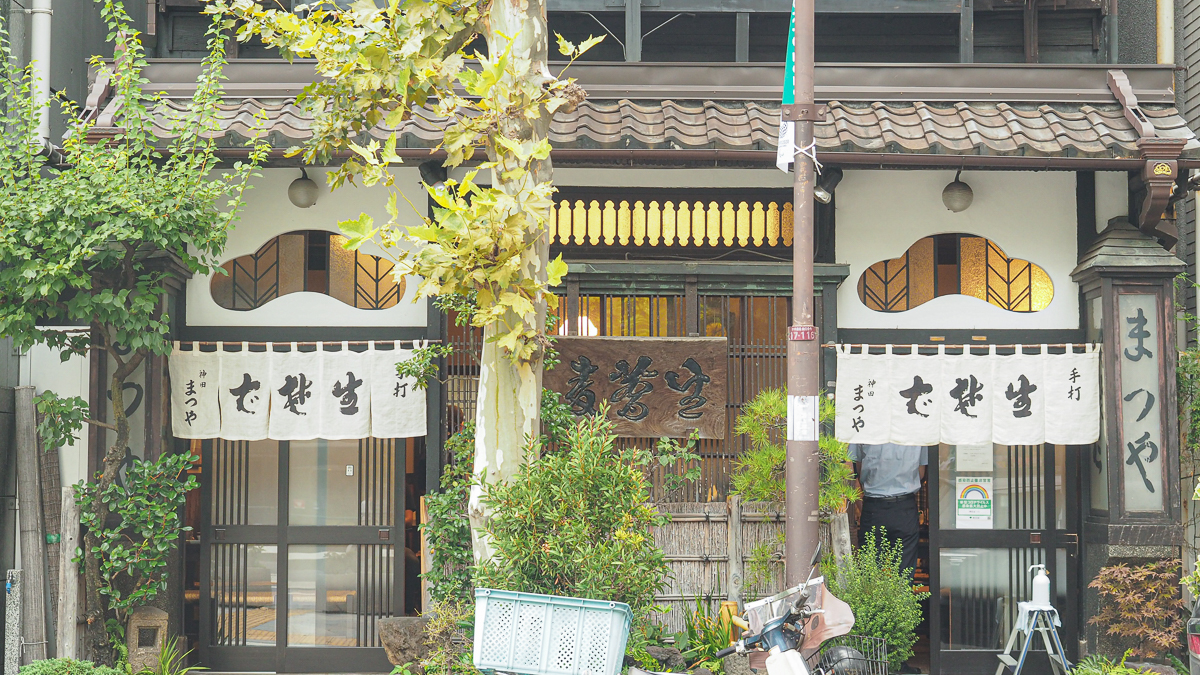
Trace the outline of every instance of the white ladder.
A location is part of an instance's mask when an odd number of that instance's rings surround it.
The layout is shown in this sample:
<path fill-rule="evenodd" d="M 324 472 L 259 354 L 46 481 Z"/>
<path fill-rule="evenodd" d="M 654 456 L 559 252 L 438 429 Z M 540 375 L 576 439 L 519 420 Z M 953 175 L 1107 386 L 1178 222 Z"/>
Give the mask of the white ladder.
<path fill-rule="evenodd" d="M 1021 630 L 1020 626 L 1014 624 L 1003 653 L 998 655 L 1000 662 L 995 675 L 1003 675 L 1006 667 L 1014 668 L 1011 675 L 1020 675 L 1029 653 L 1034 637 L 1035 632 L 1040 634 L 1048 655 L 1050 663 L 1055 675 L 1066 675 L 1072 665 L 1066 659 L 1054 622 L 1054 609 L 1033 609 L 1031 626 L 1027 633 L 1019 657 L 1014 659 L 1012 653 Z"/>

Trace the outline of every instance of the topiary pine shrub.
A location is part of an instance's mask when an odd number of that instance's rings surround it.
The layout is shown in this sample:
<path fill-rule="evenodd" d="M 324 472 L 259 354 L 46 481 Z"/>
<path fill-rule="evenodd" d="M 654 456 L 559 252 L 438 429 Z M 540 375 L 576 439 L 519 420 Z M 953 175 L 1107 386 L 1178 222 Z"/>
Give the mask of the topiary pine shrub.
<path fill-rule="evenodd" d="M 784 438 L 787 414 L 786 396 L 783 389 L 765 389 L 744 405 L 736 421 L 735 433 L 747 435 L 751 446 L 736 460 L 731 480 L 731 491 L 750 502 L 767 502 L 773 509 L 781 510 L 785 499 L 785 471 L 786 449 Z M 828 431 L 832 426 L 835 414 L 834 401 L 823 394 L 819 399 L 819 419 L 822 429 L 819 438 L 821 469 L 818 500 L 822 520 L 827 523 L 834 513 L 844 513 L 849 503 L 856 501 L 862 494 L 853 484 L 854 474 L 849 465 L 848 445 L 837 440 Z M 785 542 L 783 528 L 778 528 L 773 537 L 761 540 L 749 548 L 745 582 L 750 589 L 757 591 L 767 588 L 774 582 L 782 560 Z"/>

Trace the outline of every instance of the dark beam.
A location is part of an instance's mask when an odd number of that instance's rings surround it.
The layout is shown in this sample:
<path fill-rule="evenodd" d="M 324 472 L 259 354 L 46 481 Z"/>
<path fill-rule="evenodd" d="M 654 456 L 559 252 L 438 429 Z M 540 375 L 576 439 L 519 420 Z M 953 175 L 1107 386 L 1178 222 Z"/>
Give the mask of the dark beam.
<path fill-rule="evenodd" d="M 750 14 L 747 12 L 739 12 L 736 17 L 735 44 L 735 61 L 741 63 L 749 62 L 749 43 L 750 37 L 749 22 Z"/>
<path fill-rule="evenodd" d="M 822 14 L 892 14 L 896 13 L 919 14 L 956 14 L 960 12 L 962 0 L 816 0 L 816 12 Z M 752 12 L 789 13 L 792 5 L 788 0 L 660 0 L 656 3 L 641 2 L 642 11 L 671 12 Z M 613 11 L 623 7 L 628 11 L 628 3 L 624 0 L 549 0 L 548 11 Z M 1081 0 L 1068 0 L 1074 2 Z"/>
<path fill-rule="evenodd" d="M 625 62 L 640 62 L 642 50 L 641 0 L 625 0 Z"/>
<path fill-rule="evenodd" d="M 959 63 L 974 63 L 974 0 L 964 0 L 960 15 L 959 48 Z"/>
<path fill-rule="evenodd" d="M 1037 7 L 1043 11 L 1068 10 L 1105 10 L 1107 6 L 1107 0 L 1037 0 Z M 976 11 L 1001 11 L 1005 10 L 1022 11 L 1026 8 L 1027 4 L 1026 0 L 975 0 Z"/>
<path fill-rule="evenodd" d="M 1038 46 L 1038 8 L 1034 5 L 1030 4 L 1024 8 L 1024 29 L 1023 33 L 1024 41 L 1024 50 L 1026 63 L 1038 63 L 1039 59 Z"/>

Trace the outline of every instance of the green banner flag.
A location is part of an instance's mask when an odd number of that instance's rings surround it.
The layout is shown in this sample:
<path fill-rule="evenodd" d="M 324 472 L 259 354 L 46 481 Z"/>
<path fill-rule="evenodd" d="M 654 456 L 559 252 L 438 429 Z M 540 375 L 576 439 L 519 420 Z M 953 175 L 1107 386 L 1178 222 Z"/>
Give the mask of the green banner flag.
<path fill-rule="evenodd" d="M 794 3 L 791 12 L 791 17 L 786 49 L 785 74 L 782 101 L 782 105 L 793 105 L 795 100 L 795 8 Z M 777 141 L 777 167 L 786 173 L 795 156 L 794 133 L 794 123 L 782 120 L 782 110 Z"/>

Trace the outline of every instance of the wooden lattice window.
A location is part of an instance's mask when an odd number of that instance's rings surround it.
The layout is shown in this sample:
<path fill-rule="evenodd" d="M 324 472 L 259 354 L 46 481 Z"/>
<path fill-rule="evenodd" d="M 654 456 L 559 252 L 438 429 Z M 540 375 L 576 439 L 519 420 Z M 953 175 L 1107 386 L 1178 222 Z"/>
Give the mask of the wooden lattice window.
<path fill-rule="evenodd" d="M 290 232 L 273 238 L 253 253 L 230 260 L 220 267 L 225 273 L 217 273 L 212 278 L 210 290 L 215 302 L 226 309 L 246 311 L 258 308 L 283 295 L 304 291 L 321 293 L 335 298 L 353 307 L 363 309 L 384 309 L 397 305 L 404 294 L 405 280 L 394 276 L 392 261 L 368 254 L 344 249 L 345 237 L 324 231 Z"/>
<path fill-rule="evenodd" d="M 549 227 L 553 244 L 568 246 L 595 246 L 699 248 L 791 247 L 793 240 L 793 208 L 790 202 L 765 201 L 699 200 L 578 199 L 562 198 L 555 203 Z"/>
<path fill-rule="evenodd" d="M 861 301 L 872 310 L 891 313 L 906 311 L 940 296 L 959 294 L 977 298 L 1008 311 L 1027 313 L 1040 311 L 1049 305 L 1053 297 L 1053 283 L 1043 268 L 1029 261 L 1008 257 L 999 246 L 986 238 L 965 234 L 942 234 L 923 238 L 915 243 L 900 257 L 875 263 L 866 270 L 858 281 L 858 294 Z"/>

